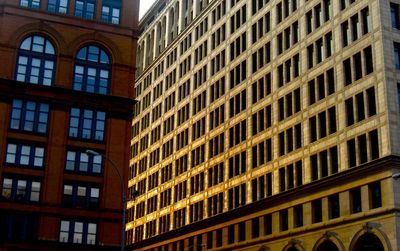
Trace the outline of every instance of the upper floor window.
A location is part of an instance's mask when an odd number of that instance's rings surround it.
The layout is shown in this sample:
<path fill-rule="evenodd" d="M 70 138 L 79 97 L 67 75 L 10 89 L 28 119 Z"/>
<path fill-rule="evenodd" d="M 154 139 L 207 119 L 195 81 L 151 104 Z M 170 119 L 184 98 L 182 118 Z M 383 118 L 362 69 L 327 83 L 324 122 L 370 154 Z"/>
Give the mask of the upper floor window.
<path fill-rule="evenodd" d="M 95 0 L 75 0 L 75 8 L 74 15 L 80 17 L 87 19 L 94 19 L 95 9 Z"/>
<path fill-rule="evenodd" d="M 33 145 L 26 145 L 20 144 L 8 143 L 7 146 L 6 159 L 6 163 L 19 165 L 24 166 L 39 167 L 43 167 L 44 161 L 44 148 Z"/>
<path fill-rule="evenodd" d="M 67 151 L 67 158 L 66 163 L 65 170 L 70 171 L 82 172 L 89 173 L 97 174 L 101 173 L 102 161 L 102 156 L 96 155 L 89 155 L 85 153 L 77 151 Z"/>
<path fill-rule="evenodd" d="M 70 117 L 69 136 L 74 138 L 87 139 L 101 141 L 104 139 L 105 121 L 105 112 L 95 111 L 86 109 L 72 108 L 71 110 Z"/>
<path fill-rule="evenodd" d="M 18 53 L 17 65 L 16 74 L 16 80 L 19 81 L 35 84 L 47 85 L 51 85 L 53 81 L 55 65 L 55 51 L 54 47 L 50 41 L 42 36 L 38 35 L 34 35 L 27 38 L 22 42 L 19 48 Z"/>
<path fill-rule="evenodd" d="M 97 223 L 92 223 L 82 222 L 76 221 L 62 220 L 60 225 L 60 229 L 59 240 L 61 242 L 71 243 L 84 244 L 95 245 L 96 243 L 97 227 Z"/>
<path fill-rule="evenodd" d="M 391 19 L 392 27 L 398 29 L 400 29 L 400 5 L 395 3 L 390 3 L 391 15 Z"/>
<path fill-rule="evenodd" d="M 99 203 L 100 189 L 95 187 L 77 185 L 75 184 L 66 184 L 64 185 L 63 196 L 63 204 L 67 206 L 79 207 L 88 208 L 93 208 L 97 207 Z"/>
<path fill-rule="evenodd" d="M 102 8 L 101 19 L 102 21 L 114 24 L 119 24 L 120 22 L 120 15 L 121 5 L 121 1 L 117 0 L 103 0 L 103 4 Z"/>
<path fill-rule="evenodd" d="M 40 0 L 20 0 L 20 6 L 26 7 L 39 9 L 40 7 Z"/>
<path fill-rule="evenodd" d="M 76 57 L 74 74 L 73 87 L 76 90 L 80 90 L 88 92 L 104 94 L 108 93 L 110 74 L 110 70 L 111 70 L 109 58 L 105 51 L 98 47 L 93 45 L 90 45 L 81 49 L 80 49 Z"/>
<path fill-rule="evenodd" d="M 48 11 L 57 12 L 59 13 L 66 14 L 68 9 L 68 0 L 48 0 Z"/>
<path fill-rule="evenodd" d="M 12 105 L 12 110 L 10 124 L 10 128 L 13 129 L 41 133 L 47 133 L 47 127 L 49 111 L 49 104 L 38 103 L 30 101 L 26 101 L 14 99 Z"/>
<path fill-rule="evenodd" d="M 9 200 L 13 200 L 27 202 L 38 202 L 40 195 L 41 183 L 36 181 L 32 181 L 30 180 L 5 178 L 3 179 L 2 194 L 2 198 Z"/>

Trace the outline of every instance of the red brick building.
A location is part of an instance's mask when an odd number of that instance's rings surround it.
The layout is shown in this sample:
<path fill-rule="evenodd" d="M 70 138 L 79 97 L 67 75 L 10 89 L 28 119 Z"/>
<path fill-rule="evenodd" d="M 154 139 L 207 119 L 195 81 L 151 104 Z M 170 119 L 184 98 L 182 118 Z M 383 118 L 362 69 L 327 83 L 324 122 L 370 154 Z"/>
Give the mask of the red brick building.
<path fill-rule="evenodd" d="M 138 10 L 139 0 L 0 0 L 0 195 L 0 250 L 115 250 L 119 248 L 121 237 L 122 198 L 119 178 L 110 161 L 114 161 L 125 181 L 129 159 L 129 149 L 131 134 L 131 123 L 134 100 L 133 84 L 135 68 Z M 88 148 L 106 156 L 92 156 L 85 153 Z"/>

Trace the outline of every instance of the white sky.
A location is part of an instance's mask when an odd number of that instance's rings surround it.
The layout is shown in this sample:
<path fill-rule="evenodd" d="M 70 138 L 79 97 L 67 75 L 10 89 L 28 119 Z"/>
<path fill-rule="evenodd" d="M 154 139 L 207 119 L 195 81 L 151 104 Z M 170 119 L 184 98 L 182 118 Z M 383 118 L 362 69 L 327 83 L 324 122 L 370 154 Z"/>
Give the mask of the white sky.
<path fill-rule="evenodd" d="M 140 20 L 142 17 L 151 6 L 156 0 L 140 0 L 139 17 Z"/>

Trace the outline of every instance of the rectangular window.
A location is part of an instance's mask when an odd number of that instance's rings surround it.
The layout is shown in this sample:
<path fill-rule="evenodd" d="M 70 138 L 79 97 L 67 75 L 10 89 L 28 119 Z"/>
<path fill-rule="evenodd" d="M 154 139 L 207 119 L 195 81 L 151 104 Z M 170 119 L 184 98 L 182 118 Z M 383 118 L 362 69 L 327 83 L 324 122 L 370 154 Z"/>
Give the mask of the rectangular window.
<path fill-rule="evenodd" d="M 370 209 L 372 209 L 382 207 L 382 197 L 381 186 L 380 182 L 374 182 L 376 183 L 369 184 L 368 188 L 369 188 L 370 205 Z"/>
<path fill-rule="evenodd" d="M 303 225 L 303 205 L 298 205 L 293 208 L 294 218 L 294 227 L 302 227 Z"/>
<path fill-rule="evenodd" d="M 394 3 L 390 3 L 391 15 L 391 19 L 392 27 L 398 29 L 400 29 L 400 19 L 399 4 Z"/>
<path fill-rule="evenodd" d="M 39 202 L 40 198 L 41 182 L 14 178 L 4 178 L 2 186 L 1 198 L 8 200 L 23 202 Z"/>
<path fill-rule="evenodd" d="M 59 242 L 71 243 L 80 244 L 84 244 L 95 245 L 97 241 L 96 239 L 97 233 L 97 224 L 95 223 L 81 222 L 77 221 L 61 220 L 60 225 Z"/>
<path fill-rule="evenodd" d="M 289 222 L 288 210 L 286 209 L 279 211 L 279 219 L 280 227 L 280 231 L 285 231 L 289 229 L 289 224 L 288 220 Z"/>
<path fill-rule="evenodd" d="M 48 11 L 57 12 L 59 13 L 66 14 L 68 9 L 68 0 L 48 0 Z"/>
<path fill-rule="evenodd" d="M 37 9 L 41 8 L 40 7 L 40 0 L 20 0 L 20 6 L 32 8 Z"/>
<path fill-rule="evenodd" d="M 44 148 L 33 145 L 24 145 L 20 144 L 8 143 L 7 146 L 6 159 L 6 163 L 10 164 L 21 165 L 19 166 L 39 167 L 43 167 L 44 161 Z"/>
<path fill-rule="evenodd" d="M 106 116 L 105 112 L 95 111 L 87 109 L 71 108 L 70 117 L 69 136 L 73 138 L 94 140 L 99 141 L 103 141 L 104 139 L 105 128 Z"/>
<path fill-rule="evenodd" d="M 68 150 L 67 153 L 65 168 L 66 171 L 81 172 L 85 173 L 100 174 L 102 171 L 102 156 L 98 155 L 89 155 L 85 153 L 80 151 L 76 151 Z"/>
<path fill-rule="evenodd" d="M 328 197 L 328 208 L 329 212 L 328 213 L 329 215 L 329 219 L 332 219 L 340 217 L 340 205 L 339 194 L 335 194 Z"/>
<path fill-rule="evenodd" d="M 38 103 L 30 101 L 26 101 L 14 99 L 12 105 L 12 110 L 10 122 L 10 129 L 20 130 L 24 131 L 40 133 L 45 133 L 47 132 L 49 112 L 49 104 Z"/>
<path fill-rule="evenodd" d="M 74 15 L 85 19 L 94 19 L 95 15 L 95 0 L 75 0 L 75 6 Z"/>
<path fill-rule="evenodd" d="M 361 191 L 361 189 L 360 188 L 356 188 L 351 190 L 350 191 L 350 209 L 351 213 L 357 213 L 362 211 Z"/>
<path fill-rule="evenodd" d="M 319 198 L 319 200 L 316 200 L 312 201 L 311 205 L 312 207 L 312 223 L 315 223 L 322 222 L 322 202 Z"/>
<path fill-rule="evenodd" d="M 119 24 L 120 22 L 120 6 L 114 6 L 106 5 L 104 2 L 106 1 L 103 1 L 103 3 L 101 15 L 101 20 L 104 22 L 115 24 Z M 111 1 L 110 3 L 112 3 Z"/>
<path fill-rule="evenodd" d="M 83 185 L 71 184 L 64 184 L 62 201 L 64 206 L 70 207 L 85 208 L 96 208 L 99 206 L 100 194 L 100 189 L 97 187 L 92 187 Z"/>

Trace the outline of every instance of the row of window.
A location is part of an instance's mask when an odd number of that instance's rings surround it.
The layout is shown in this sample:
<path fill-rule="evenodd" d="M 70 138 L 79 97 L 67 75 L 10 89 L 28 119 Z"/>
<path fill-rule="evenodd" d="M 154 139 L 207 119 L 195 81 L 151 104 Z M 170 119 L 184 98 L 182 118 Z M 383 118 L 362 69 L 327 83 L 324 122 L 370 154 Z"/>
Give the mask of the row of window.
<path fill-rule="evenodd" d="M 12 110 L 9 128 L 15 130 L 39 133 L 47 133 L 50 109 L 48 104 L 22 100 L 14 99 L 12 103 Z M 72 138 L 85 139 L 99 141 L 104 141 L 105 126 L 106 120 L 106 112 L 94 111 L 89 109 L 71 108 L 70 114 L 69 135 Z M 13 151 L 16 153 L 16 150 L 10 150 Z M 23 164 L 27 164 L 24 161 Z"/>
<path fill-rule="evenodd" d="M 207 234 L 207 248 L 210 249 L 220 247 L 223 245 L 228 245 L 273 234 L 275 232 L 283 232 L 289 230 L 323 222 L 341 217 L 346 215 L 359 213 L 363 211 L 382 207 L 382 194 L 380 181 L 365 185 L 368 190 L 364 190 L 360 187 L 356 187 L 350 190 L 320 198 L 303 204 L 295 205 L 290 208 L 283 209 L 275 213 L 262 216 L 250 219 L 246 222 L 242 222 L 227 226 L 225 229 L 227 234 L 226 238 L 222 238 L 222 229 L 219 229 L 214 232 L 221 232 L 221 238 L 213 238 L 213 232 Z M 188 209 L 184 208 L 163 216 L 164 220 L 168 219 L 179 223 L 174 225 L 174 229 L 182 226 L 188 224 L 183 216 L 189 211 L 190 222 L 202 219 L 205 212 L 204 203 L 201 202 L 190 205 Z M 223 205 L 223 197 L 221 193 L 208 198 L 207 209 L 209 216 L 216 215 L 212 212 L 219 212 Z M 234 198 L 234 203 L 240 204 L 243 196 L 245 196 L 245 188 L 240 185 L 228 191 L 230 197 Z M 310 218 L 305 218 L 305 207 L 310 208 L 311 214 Z M 363 191 L 368 193 L 366 201 L 361 200 Z M 165 224 L 159 219 L 159 224 Z M 345 193 L 349 196 L 340 196 Z M 343 198 L 348 198 L 348 202 Z M 348 206 L 348 211 L 344 208 Z M 306 223 L 307 219 L 311 222 Z M 139 235 L 135 237 L 141 238 Z M 158 223 L 155 220 L 154 224 Z M 134 240 L 139 242 L 139 239 Z M 155 235 L 156 231 L 152 234 Z"/>
<path fill-rule="evenodd" d="M 237 154 L 229 158 L 228 164 L 225 170 L 223 162 L 213 166 L 206 171 L 198 174 L 192 177 L 188 181 L 184 181 L 174 186 L 174 200 L 170 192 L 161 197 L 161 205 L 167 206 L 171 205 L 172 201 L 177 202 L 186 198 L 189 194 L 193 195 L 218 184 L 226 180 L 242 174 L 248 171 L 246 151 Z M 251 183 L 251 196 L 253 201 L 265 198 L 273 194 L 273 181 L 277 182 L 280 193 L 294 188 L 303 185 L 304 179 L 303 161 L 299 160 L 295 162 L 279 168 L 278 173 L 278 177 L 274 177 L 273 173 L 268 173 L 264 175 L 253 179 Z M 375 159 L 379 158 L 379 147 L 376 129 L 347 141 L 348 158 L 349 166 L 353 167 Z M 335 174 L 339 171 L 339 154 L 337 146 L 333 146 L 328 149 L 321 151 L 310 156 L 310 174 L 313 181 Z M 136 184 L 133 188 L 142 194 L 156 187 L 160 184 L 160 178 L 163 184 L 172 179 L 174 175 L 172 171 L 172 164 L 149 176 L 148 186 L 146 188 L 146 178 Z M 262 164 L 272 160 L 270 155 L 271 149 L 271 141 L 267 140 L 260 143 L 252 148 L 252 166 L 255 168 Z M 247 196 L 246 182 L 228 190 L 228 199 L 229 209 L 233 209 L 242 205 L 246 204 Z M 188 154 L 176 160 L 176 167 L 175 176 L 182 174 L 188 170 Z M 151 205 L 152 211 L 156 210 L 157 206 L 157 199 L 152 202 L 147 201 L 147 208 Z M 144 211 L 146 204 L 143 204 Z M 142 186 L 138 186 L 141 182 Z M 196 149 L 203 149 L 199 147 Z"/>
<path fill-rule="evenodd" d="M 343 48 L 349 44 L 348 37 L 351 31 L 347 28 L 352 27 L 352 36 L 351 40 L 354 41 L 364 34 L 368 33 L 371 29 L 371 19 L 369 13 L 369 7 L 362 10 L 350 19 L 350 25 L 346 25 L 346 21 L 342 25 Z M 312 32 L 331 19 L 333 15 L 333 6 L 331 0 L 324 0 L 315 6 L 305 14 L 307 31 L 308 34 Z M 282 33 L 278 34 L 278 55 L 282 52 L 283 48 L 288 49 L 297 43 L 299 39 L 299 25 L 297 21 L 292 24 L 292 27 L 287 27 Z M 270 12 L 268 12 L 252 25 L 252 42 L 254 43 L 269 31 L 272 22 Z M 276 12 L 276 23 L 277 25 L 298 9 L 299 5 L 298 0 L 292 1 L 290 3 L 285 1 L 276 4 L 275 8 L 270 9 Z M 209 28 L 203 25 L 208 25 L 208 15 L 196 28 L 193 32 L 196 36 L 192 36 L 191 32 L 181 43 L 181 56 L 188 49 L 192 42 L 194 37 L 197 42 Z M 247 4 L 243 4 L 230 18 L 230 31 L 232 35 L 247 19 L 246 12 Z M 221 28 L 212 34 L 212 44 L 211 49 L 215 49 L 226 37 L 224 24 Z M 212 26 L 217 21 L 215 17 L 218 13 L 222 13 L 222 17 L 226 12 L 226 5 L 224 0 L 220 5 L 216 6 L 212 14 Z M 150 51 L 146 66 L 153 60 L 153 56 L 158 56 L 153 54 L 152 47 L 147 44 L 157 43 L 153 35 L 145 41 Z M 252 1 L 252 15 L 256 15 L 258 11 L 262 9 L 270 1 L 263 3 L 256 1 Z M 236 51 L 245 49 L 241 43 L 231 43 L 231 50 L 236 46 Z M 394 4 L 392 7 L 392 16 L 396 16 L 396 8 Z M 169 36 L 168 32 L 160 31 L 158 32 L 164 36 Z M 164 25 L 158 25 L 159 30 L 168 28 Z M 139 68 L 141 68 L 142 60 L 139 59 Z M 236 56 L 231 56 L 231 60 L 235 57 Z"/>
<path fill-rule="evenodd" d="M 15 80 L 34 84 L 45 85 L 49 86 L 54 84 L 54 80 L 56 65 L 56 52 L 52 43 L 46 38 L 40 35 L 34 35 L 24 39 L 19 48 L 18 53 Z M 95 93 L 106 94 L 109 92 L 110 79 L 111 68 L 108 54 L 102 49 L 95 45 L 90 45 L 80 49 L 76 55 L 75 60 L 73 83 L 73 89 L 83 91 Z"/>
<path fill-rule="evenodd" d="M 120 23 L 121 9 L 121 0 L 103 0 L 102 3 L 101 15 L 100 20 L 107 23 L 118 24 Z M 95 19 L 96 5 L 96 0 L 74 0 L 74 10 L 73 14 L 74 16 L 92 20 Z M 69 4 L 69 0 L 48 0 L 47 5 L 47 11 L 54 12 L 64 14 L 68 14 Z M 36 9 L 39 9 L 41 4 L 41 0 L 20 0 L 20 6 Z"/>
<path fill-rule="evenodd" d="M 1 199 L 4 200 L 22 202 L 40 202 L 40 198 L 42 183 L 40 179 L 28 178 L 17 178 L 7 177 L 3 179 L 1 190 Z M 99 206 L 100 196 L 100 188 L 96 186 L 92 186 L 69 183 L 67 181 L 63 188 L 62 205 L 67 207 L 88 208 L 96 208 Z"/>

